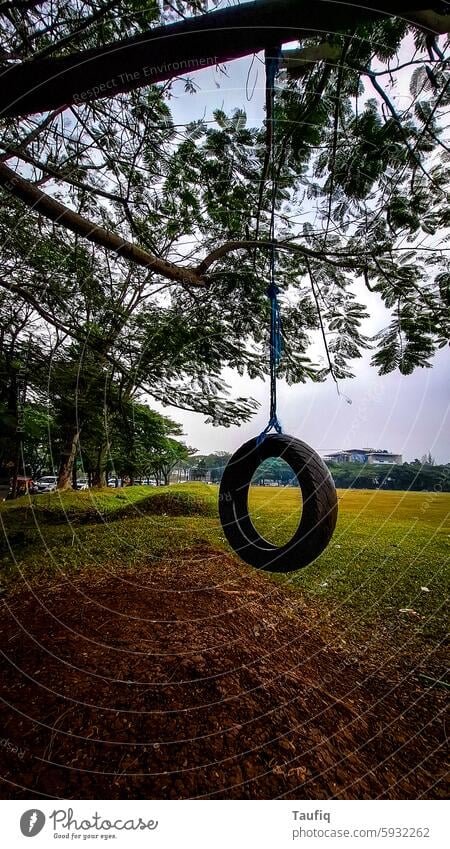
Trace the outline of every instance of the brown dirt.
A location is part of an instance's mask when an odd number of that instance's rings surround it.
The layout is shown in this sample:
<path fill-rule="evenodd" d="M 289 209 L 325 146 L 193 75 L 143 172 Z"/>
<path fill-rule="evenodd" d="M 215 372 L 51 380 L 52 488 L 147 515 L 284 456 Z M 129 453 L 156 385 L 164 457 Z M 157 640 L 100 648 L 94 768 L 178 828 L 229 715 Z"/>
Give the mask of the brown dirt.
<path fill-rule="evenodd" d="M 385 645 L 383 654 L 370 645 L 343 646 L 336 627 L 325 615 L 326 611 L 214 549 L 204 548 L 135 572 L 88 573 L 23 589 L 3 600 L 1 634 L 5 704 L 0 708 L 2 797 L 125 798 L 438 798 L 444 795 L 443 748 L 445 741 L 443 718 L 445 690 L 426 688 L 411 660 L 394 663 L 389 654 L 399 648 Z"/>

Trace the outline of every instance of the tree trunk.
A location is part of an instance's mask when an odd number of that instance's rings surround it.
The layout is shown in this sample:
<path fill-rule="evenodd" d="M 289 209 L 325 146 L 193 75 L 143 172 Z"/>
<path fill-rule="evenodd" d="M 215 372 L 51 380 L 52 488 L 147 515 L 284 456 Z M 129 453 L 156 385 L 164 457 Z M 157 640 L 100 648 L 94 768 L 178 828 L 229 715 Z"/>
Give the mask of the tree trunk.
<path fill-rule="evenodd" d="M 14 500 L 17 496 L 17 480 L 20 468 L 21 440 L 21 433 L 19 429 L 19 424 L 18 411 L 19 407 L 18 402 L 18 392 L 17 383 L 14 370 L 13 372 L 8 395 L 8 411 L 15 423 L 14 434 L 12 438 L 13 447 L 11 457 L 12 474 L 11 487 L 11 493 L 10 497 Z"/>
<path fill-rule="evenodd" d="M 97 464 L 92 477 L 92 485 L 95 487 L 106 487 L 107 485 L 106 473 L 107 457 L 107 447 L 105 443 L 98 448 L 97 457 Z"/>
<path fill-rule="evenodd" d="M 78 445 L 80 433 L 78 429 L 72 428 L 67 434 L 65 445 L 62 451 L 58 475 L 57 490 L 62 491 L 70 489 L 72 485 L 72 473 Z"/>
<path fill-rule="evenodd" d="M 18 496 L 18 479 L 20 468 L 21 446 L 21 435 L 17 434 L 16 438 L 15 453 L 13 473 L 12 479 L 11 490 L 11 498 L 14 499 Z"/>
<path fill-rule="evenodd" d="M 77 488 L 77 473 L 76 462 L 73 462 L 72 469 L 72 487 L 75 491 Z"/>

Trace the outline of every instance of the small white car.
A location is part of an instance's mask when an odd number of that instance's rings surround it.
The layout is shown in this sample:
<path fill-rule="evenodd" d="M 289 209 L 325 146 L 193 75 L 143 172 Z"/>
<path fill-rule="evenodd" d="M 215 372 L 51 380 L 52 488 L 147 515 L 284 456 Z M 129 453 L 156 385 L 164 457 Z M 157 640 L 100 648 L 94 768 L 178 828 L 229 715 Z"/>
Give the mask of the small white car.
<path fill-rule="evenodd" d="M 58 478 L 54 475 L 47 476 L 40 477 L 36 482 L 36 488 L 38 493 L 49 492 L 55 491 L 57 486 L 57 482 Z"/>

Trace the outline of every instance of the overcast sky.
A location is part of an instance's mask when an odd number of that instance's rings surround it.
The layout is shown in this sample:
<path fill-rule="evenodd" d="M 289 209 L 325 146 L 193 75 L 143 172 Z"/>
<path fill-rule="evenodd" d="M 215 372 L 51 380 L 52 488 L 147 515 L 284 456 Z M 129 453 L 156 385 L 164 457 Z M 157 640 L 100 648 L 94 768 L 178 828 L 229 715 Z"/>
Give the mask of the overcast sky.
<path fill-rule="evenodd" d="M 340 396 L 331 378 L 322 384 L 310 383 L 289 387 L 281 381 L 279 385 L 279 415 L 284 432 L 305 440 L 320 452 L 343 448 L 370 447 L 402 454 L 404 460 L 411 460 L 430 451 L 438 462 L 450 462 L 449 404 L 450 400 L 449 347 L 437 352 L 432 369 L 417 369 L 413 375 L 404 377 L 397 372 L 381 378 L 370 364 L 370 352 L 355 364 L 355 379 L 339 382 Z M 175 85 L 176 96 L 170 103 L 176 124 L 204 117 L 211 120 L 214 109 L 221 108 L 228 112 L 237 107 L 246 110 L 250 126 L 257 126 L 263 118 L 264 87 L 264 68 L 260 61 L 245 58 L 227 66 L 227 77 L 210 68 L 191 76 L 199 88 L 195 95 L 185 94 L 181 81 Z M 158 409 L 183 424 L 186 443 L 205 453 L 221 450 L 234 451 L 242 442 L 259 433 L 268 421 L 268 383 L 241 377 L 227 369 L 224 373 L 232 396 L 250 395 L 261 403 L 261 408 L 250 422 L 239 427 L 219 428 L 204 424 L 205 416 L 156 405 Z M 369 306 L 371 317 L 364 325 L 364 332 L 371 335 L 388 323 L 389 317 L 378 298 L 365 291 L 362 298 Z"/>

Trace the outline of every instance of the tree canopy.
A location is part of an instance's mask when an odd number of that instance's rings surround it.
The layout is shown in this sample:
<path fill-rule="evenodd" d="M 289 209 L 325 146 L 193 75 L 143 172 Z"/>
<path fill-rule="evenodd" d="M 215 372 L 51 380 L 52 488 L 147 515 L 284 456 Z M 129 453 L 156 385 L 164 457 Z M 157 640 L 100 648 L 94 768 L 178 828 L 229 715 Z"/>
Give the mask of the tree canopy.
<path fill-rule="evenodd" d="M 101 427 L 105 396 L 112 411 L 142 400 L 144 392 L 163 403 L 204 413 L 212 423 L 230 424 L 250 417 L 255 407 L 250 398 L 229 399 L 223 376 L 224 366 L 255 379 L 267 373 L 268 304 L 265 295 L 270 246 L 271 185 L 276 184 L 275 242 L 283 320 L 284 354 L 278 373 L 290 382 L 351 376 L 353 360 L 372 347 L 372 361 L 381 373 L 430 366 L 436 348 L 447 344 L 449 336 L 450 272 L 448 259 L 449 195 L 449 139 L 445 120 L 450 98 L 448 63 L 449 4 L 441 2 L 430 12 L 420 2 L 359 4 L 263 0 L 214 11 L 214 3 L 85 0 L 25 1 L 0 3 L 1 62 L 0 181 L 1 307 L 6 329 L 2 339 L 3 363 L 29 361 L 29 391 L 42 401 L 46 376 L 60 377 L 59 395 L 82 416 L 69 415 L 68 452 L 80 427 Z M 240 97 L 230 115 L 220 108 L 220 95 L 213 115 L 180 125 L 172 114 L 171 97 L 180 90 L 195 103 L 196 71 L 215 66 L 219 86 L 226 69 L 223 63 L 264 49 L 271 56 L 281 49 L 273 122 L 274 156 L 268 161 L 267 126 L 250 126 Z M 376 338 L 368 338 L 362 327 L 368 312 L 367 295 L 381 300 L 392 318 Z M 17 415 L 17 382 L 6 364 L 0 396 L 2 414 L 13 430 Z M 119 83 L 108 85 L 114 67 Z M 317 337 L 324 353 L 317 356 Z"/>

